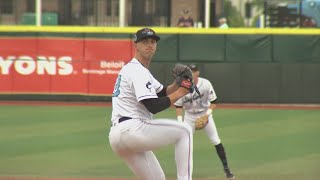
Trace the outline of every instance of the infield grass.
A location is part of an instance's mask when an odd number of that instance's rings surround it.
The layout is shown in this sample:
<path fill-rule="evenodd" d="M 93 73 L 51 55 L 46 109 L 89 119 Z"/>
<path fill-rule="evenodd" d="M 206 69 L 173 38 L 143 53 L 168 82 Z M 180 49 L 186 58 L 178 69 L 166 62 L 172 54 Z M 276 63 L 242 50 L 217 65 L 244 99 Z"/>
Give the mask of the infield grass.
<path fill-rule="evenodd" d="M 61 106 L 11 106 L 0 105 L 0 176 L 28 176 L 61 177 L 134 177 L 127 167 L 112 151 L 108 142 L 109 119 L 111 111 L 111 107 Z M 215 121 L 221 138 L 226 150 L 230 166 L 239 180 L 313 180 L 320 179 L 320 140 L 320 110 L 289 110 L 267 109 L 219 109 L 214 112 Z M 203 131 L 197 131 L 194 137 L 194 178 L 224 179 L 222 167 L 214 149 Z M 174 150 L 172 145 L 155 152 L 168 178 L 175 178 Z M 170 109 L 156 115 L 155 118 L 175 118 L 174 109 Z"/>

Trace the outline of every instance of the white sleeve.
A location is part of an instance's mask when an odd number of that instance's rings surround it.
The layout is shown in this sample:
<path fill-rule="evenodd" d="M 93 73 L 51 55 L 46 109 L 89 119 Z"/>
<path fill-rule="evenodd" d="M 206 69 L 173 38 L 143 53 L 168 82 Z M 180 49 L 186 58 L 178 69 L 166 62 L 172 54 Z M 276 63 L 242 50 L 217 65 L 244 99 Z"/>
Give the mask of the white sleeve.
<path fill-rule="evenodd" d="M 216 100 L 217 98 L 216 94 L 211 83 L 209 81 L 209 85 L 208 98 L 210 102 Z"/>
<path fill-rule="evenodd" d="M 163 89 L 163 85 L 157 80 L 152 76 L 153 80 L 153 85 L 155 89 L 156 93 L 158 93 Z"/>
<path fill-rule="evenodd" d="M 183 106 L 183 97 L 181 98 L 173 104 L 176 106 Z"/>
<path fill-rule="evenodd" d="M 147 71 L 138 71 L 140 72 L 135 72 L 135 74 L 132 80 L 133 86 L 136 96 L 137 100 L 140 101 L 146 99 L 154 98 L 158 98 L 155 87 L 157 86 L 159 89 L 163 89 L 158 85 L 160 84 L 157 80 L 155 83 L 153 76 Z"/>

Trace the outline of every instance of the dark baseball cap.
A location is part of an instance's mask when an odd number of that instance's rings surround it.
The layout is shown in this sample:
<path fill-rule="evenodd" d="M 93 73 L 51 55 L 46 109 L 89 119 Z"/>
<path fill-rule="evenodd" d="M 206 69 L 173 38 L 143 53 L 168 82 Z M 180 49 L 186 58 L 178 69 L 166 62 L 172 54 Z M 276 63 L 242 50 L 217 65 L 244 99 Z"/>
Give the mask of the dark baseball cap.
<path fill-rule="evenodd" d="M 193 71 L 198 71 L 199 70 L 197 65 L 195 64 L 191 64 L 187 66 Z"/>
<path fill-rule="evenodd" d="M 148 38 L 152 38 L 156 40 L 157 42 L 161 39 L 160 38 L 157 34 L 156 36 L 156 32 L 153 30 L 149 28 L 145 28 L 138 30 L 134 36 L 133 41 L 136 43 L 142 40 L 143 39 Z"/>

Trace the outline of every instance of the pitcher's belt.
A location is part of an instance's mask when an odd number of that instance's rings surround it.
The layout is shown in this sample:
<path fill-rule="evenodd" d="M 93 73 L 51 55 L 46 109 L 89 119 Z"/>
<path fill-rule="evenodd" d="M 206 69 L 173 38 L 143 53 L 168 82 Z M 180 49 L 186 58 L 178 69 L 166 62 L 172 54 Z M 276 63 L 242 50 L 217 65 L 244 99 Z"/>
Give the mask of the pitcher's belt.
<path fill-rule="evenodd" d="M 121 117 L 120 119 L 119 117 L 118 123 L 124 122 L 124 121 L 132 119 L 131 117 Z"/>
<path fill-rule="evenodd" d="M 116 124 L 118 124 L 127 120 L 133 119 L 130 117 L 122 117 L 118 119 L 118 122 L 114 122 L 110 125 L 112 126 L 116 126 Z"/>

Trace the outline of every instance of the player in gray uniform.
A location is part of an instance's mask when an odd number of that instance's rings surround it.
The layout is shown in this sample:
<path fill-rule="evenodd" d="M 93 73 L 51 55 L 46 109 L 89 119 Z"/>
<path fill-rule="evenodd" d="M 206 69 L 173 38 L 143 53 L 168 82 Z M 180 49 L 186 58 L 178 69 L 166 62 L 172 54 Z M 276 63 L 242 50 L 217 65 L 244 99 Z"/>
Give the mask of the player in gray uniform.
<path fill-rule="evenodd" d="M 160 39 L 152 29 L 144 28 L 137 31 L 134 38 L 135 55 L 133 59 L 123 67 L 120 71 L 114 87 L 112 102 L 112 126 L 109 133 L 109 141 L 112 149 L 119 157 L 123 159 L 136 176 L 143 180 L 165 180 L 165 175 L 156 157 L 152 151 L 171 144 L 175 144 L 175 157 L 177 172 L 177 180 L 192 180 L 193 158 L 193 134 L 191 128 L 187 124 L 167 119 L 162 119 L 152 120 L 154 114 L 166 109 L 172 105 L 179 99 L 190 92 L 190 89 L 180 87 L 175 83 L 165 87 L 155 79 L 148 69 L 153 55 L 156 51 L 157 43 Z M 190 76 L 192 79 L 192 74 L 190 69 Z"/>
<path fill-rule="evenodd" d="M 180 99 L 175 103 L 176 109 L 176 113 L 178 121 L 183 121 L 188 124 L 192 127 L 193 133 L 195 130 L 195 120 L 201 116 L 208 115 L 209 120 L 208 123 L 204 129 L 211 142 L 215 145 L 216 151 L 223 164 L 224 171 L 226 175 L 227 179 L 235 179 L 234 175 L 229 168 L 224 148 L 218 135 L 218 132 L 214 120 L 212 116 L 212 112 L 216 107 L 215 100 L 216 102 L 217 97 L 212 85 L 209 80 L 199 77 L 199 73 L 198 67 L 194 64 L 189 65 L 193 73 L 194 83 L 200 91 L 200 97 L 196 92 L 190 93 Z M 183 116 L 183 108 L 184 110 L 184 119 Z"/>

